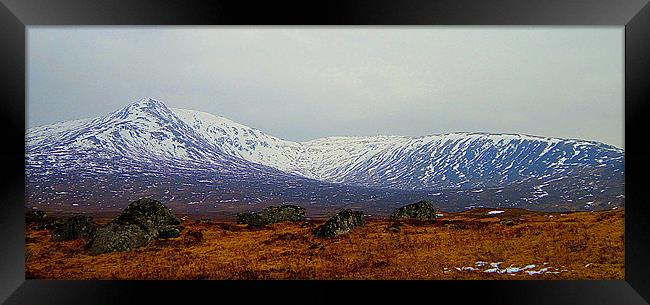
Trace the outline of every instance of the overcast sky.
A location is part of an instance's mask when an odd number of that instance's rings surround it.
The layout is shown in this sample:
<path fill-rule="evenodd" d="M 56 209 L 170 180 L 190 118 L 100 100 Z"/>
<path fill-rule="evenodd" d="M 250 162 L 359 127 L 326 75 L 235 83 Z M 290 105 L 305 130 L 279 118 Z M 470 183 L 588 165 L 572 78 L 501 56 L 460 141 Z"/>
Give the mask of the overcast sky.
<path fill-rule="evenodd" d="M 356 135 L 402 135 L 417 136 L 458 131 L 516 133 L 593 140 L 623 147 L 623 27 L 298 27 L 28 27 L 28 92 L 27 127 L 104 115 L 143 97 L 156 98 L 170 107 L 199 110 L 223 116 L 281 138 L 300 141 L 327 136 Z"/>

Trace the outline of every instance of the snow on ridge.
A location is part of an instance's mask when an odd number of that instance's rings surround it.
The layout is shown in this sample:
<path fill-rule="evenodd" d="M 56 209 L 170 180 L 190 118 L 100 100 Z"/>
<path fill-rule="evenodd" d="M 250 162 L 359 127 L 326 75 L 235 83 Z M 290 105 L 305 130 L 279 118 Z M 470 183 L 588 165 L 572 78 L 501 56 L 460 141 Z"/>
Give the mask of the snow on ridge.
<path fill-rule="evenodd" d="M 293 142 L 268 135 L 257 129 L 205 112 L 167 107 L 157 99 L 143 98 L 115 112 L 100 118 L 65 122 L 33 128 L 27 131 L 27 147 L 37 148 L 49 143 L 74 150 L 79 149 L 106 148 L 135 155 L 150 153 L 167 158 L 194 160 L 211 160 L 214 150 L 228 156 L 271 167 L 289 173 L 328 182 L 407 189 L 438 189 L 448 187 L 492 187 L 532 177 L 546 177 L 551 180 L 566 169 L 567 165 L 586 164 L 592 159 L 604 164 L 621 165 L 623 151 L 602 143 L 525 135 L 467 132 L 460 132 L 416 137 L 400 136 L 341 136 L 321 138 L 302 142 Z"/>
<path fill-rule="evenodd" d="M 285 171 L 294 171 L 298 170 L 292 165 L 299 156 L 300 144 L 267 135 L 258 130 L 222 117 L 205 112 L 174 108 L 170 108 L 173 112 L 205 138 L 214 143 L 224 152 L 236 157 L 242 158 L 248 161 L 273 167 Z"/>

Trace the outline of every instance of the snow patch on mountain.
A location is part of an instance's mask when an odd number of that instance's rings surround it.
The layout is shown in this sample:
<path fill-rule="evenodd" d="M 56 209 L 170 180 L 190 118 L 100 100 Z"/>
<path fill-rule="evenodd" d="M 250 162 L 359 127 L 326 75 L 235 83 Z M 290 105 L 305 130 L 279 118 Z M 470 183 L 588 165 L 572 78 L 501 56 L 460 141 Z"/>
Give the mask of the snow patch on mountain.
<path fill-rule="evenodd" d="M 292 142 L 268 135 L 256 129 L 204 112 L 180 109 L 171 110 L 204 137 L 217 145 L 224 153 L 288 172 L 323 181 L 377 187 L 424 190 L 451 188 L 472 188 L 500 186 L 534 177 L 554 179 L 581 166 L 590 167 L 594 165 L 622 168 L 623 150 L 602 143 L 516 134 L 455 133 L 417 137 L 393 136 L 343 137 L 329 137 L 303 142 Z"/>
<path fill-rule="evenodd" d="M 355 191 L 350 186 L 367 188 L 388 196 L 390 190 L 435 192 L 437 201 L 458 201 L 476 203 L 489 197 L 497 201 L 493 205 L 506 207 L 543 202 L 562 209 L 561 202 L 593 202 L 588 207 L 614 205 L 623 201 L 624 165 L 624 150 L 597 142 L 513 134 L 468 133 L 464 132 L 416 137 L 394 136 L 330 137 L 301 142 L 284 140 L 228 119 L 204 112 L 167 107 L 156 99 L 144 98 L 103 117 L 71 121 L 32 128 L 26 132 L 26 172 L 32 187 L 37 188 L 56 177 L 62 183 L 68 180 L 79 184 L 102 175 L 117 174 L 128 186 L 123 192 L 128 193 L 133 181 L 145 177 L 151 181 L 169 174 L 190 184 L 247 183 L 259 187 L 253 199 L 242 193 L 238 199 L 258 201 L 264 196 L 275 199 L 279 193 L 310 185 L 319 192 L 312 194 L 300 194 L 309 200 L 353 201 Z M 335 188 L 327 183 L 342 186 L 326 198 L 316 198 L 326 189 Z M 197 186 L 191 201 L 204 202 L 210 197 L 198 197 L 202 186 Z M 366 200 L 376 200 L 380 197 L 365 189 Z M 180 198 L 181 194 L 168 191 L 170 198 Z M 179 192 L 186 192 L 185 188 L 179 185 Z M 77 192 L 80 198 L 88 194 Z M 155 187 L 144 185 L 145 190 Z"/>

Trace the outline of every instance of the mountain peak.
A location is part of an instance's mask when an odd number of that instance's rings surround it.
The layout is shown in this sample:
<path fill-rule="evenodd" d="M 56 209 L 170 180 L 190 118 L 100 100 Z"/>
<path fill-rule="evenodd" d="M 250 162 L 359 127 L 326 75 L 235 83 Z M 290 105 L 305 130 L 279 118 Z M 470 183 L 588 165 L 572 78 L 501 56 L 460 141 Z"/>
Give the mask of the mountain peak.
<path fill-rule="evenodd" d="M 143 112 L 148 113 L 152 113 L 169 112 L 169 110 L 165 104 L 155 99 L 147 97 L 145 97 L 129 104 L 117 112 L 125 114 L 130 113 L 141 113 Z"/>
<path fill-rule="evenodd" d="M 420 137 L 382 136 L 356 137 L 328 137 L 300 143 L 282 140 L 224 118 L 198 111 L 169 108 L 156 99 L 145 97 L 131 103 L 120 110 L 90 121 L 76 122 L 33 130 L 26 136 L 26 178 L 42 187 L 29 198 L 34 202 L 60 202 L 60 185 L 70 186 L 70 201 L 86 196 L 86 188 L 74 193 L 80 181 L 100 181 L 86 186 L 101 189 L 94 199 L 111 201 L 124 200 L 131 194 L 149 192 L 169 186 L 166 197 L 181 203 L 251 201 L 322 202 L 326 203 L 371 202 L 403 203 L 407 192 L 458 208 L 492 202 L 498 205 L 555 209 L 570 207 L 588 209 L 624 205 L 624 152 L 598 143 L 514 134 L 460 132 Z M 103 181 L 124 180 L 124 193 L 110 197 L 103 194 L 113 193 Z M 331 193 L 322 193 L 331 182 L 347 189 Z M 318 181 L 313 187 L 301 187 L 303 179 Z M 283 194 L 296 197 L 275 197 L 276 191 Z M 356 194 L 352 187 L 364 188 Z M 89 171 L 97 178 L 86 178 Z"/>
<path fill-rule="evenodd" d="M 144 106 L 149 107 L 158 107 L 163 106 L 161 107 L 166 107 L 166 105 L 158 100 L 148 97 L 144 97 L 139 100 L 131 104 L 132 105 Z"/>
<path fill-rule="evenodd" d="M 124 107 L 108 115 L 101 120 L 105 122 L 112 121 L 116 121 L 124 122 L 128 124 L 140 123 L 145 122 L 146 124 L 150 124 L 155 121 L 165 122 L 174 121 L 178 121 L 178 120 L 169 108 L 165 104 L 155 99 L 146 97 L 133 102 L 132 102 Z"/>

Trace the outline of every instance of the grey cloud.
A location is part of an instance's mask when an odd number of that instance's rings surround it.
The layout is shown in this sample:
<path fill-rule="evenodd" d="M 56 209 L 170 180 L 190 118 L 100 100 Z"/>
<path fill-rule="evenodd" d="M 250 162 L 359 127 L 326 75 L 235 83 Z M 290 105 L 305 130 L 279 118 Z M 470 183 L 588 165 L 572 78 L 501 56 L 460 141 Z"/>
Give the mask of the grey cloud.
<path fill-rule="evenodd" d="M 300 27 L 296 28 L 280 27 L 29 27 L 28 32 L 28 127 L 73 119 L 104 115 L 144 96 L 154 97 L 173 107 L 200 110 L 224 116 L 282 138 L 301 141 L 325 136 L 390 134 L 415 136 L 459 131 L 508 132 L 596 140 L 623 148 L 623 27 L 615 27 Z"/>

